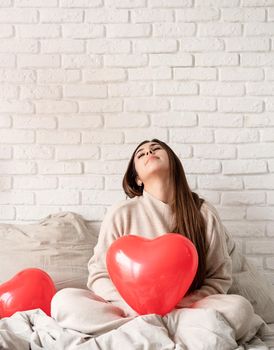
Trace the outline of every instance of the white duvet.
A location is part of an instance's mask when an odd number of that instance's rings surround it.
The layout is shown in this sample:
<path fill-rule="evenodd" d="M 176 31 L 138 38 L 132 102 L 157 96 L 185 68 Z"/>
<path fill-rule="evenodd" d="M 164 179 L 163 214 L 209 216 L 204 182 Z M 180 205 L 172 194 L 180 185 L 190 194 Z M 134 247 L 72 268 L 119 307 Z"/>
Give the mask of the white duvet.
<path fill-rule="evenodd" d="M 152 314 L 134 318 L 118 328 L 95 337 L 60 327 L 55 320 L 45 314 L 40 309 L 23 312 L 18 312 L 11 317 L 0 320 L 0 349 L 35 350 L 41 349 L 56 350 L 66 349 L 71 350 L 175 350 L 221 350 L 244 349 L 261 350 L 272 349 L 267 345 L 272 342 L 274 350 L 274 333 L 262 322 L 259 329 L 250 330 L 250 342 L 240 345 L 235 342 L 232 328 L 219 313 L 211 309 L 185 309 L 179 313 L 177 309 L 164 317 Z M 266 338 L 267 342 L 262 341 L 259 337 Z"/>

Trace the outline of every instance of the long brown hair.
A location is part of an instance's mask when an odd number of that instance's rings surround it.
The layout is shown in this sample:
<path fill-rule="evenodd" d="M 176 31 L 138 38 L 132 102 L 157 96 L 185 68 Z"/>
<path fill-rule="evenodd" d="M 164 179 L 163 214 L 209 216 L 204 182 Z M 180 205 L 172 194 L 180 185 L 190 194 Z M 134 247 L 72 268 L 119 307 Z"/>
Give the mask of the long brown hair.
<path fill-rule="evenodd" d="M 196 248 L 199 259 L 198 269 L 193 282 L 188 292 L 198 289 L 202 286 L 206 273 L 206 228 L 204 220 L 200 210 L 202 203 L 205 201 L 189 188 L 189 187 L 181 161 L 171 148 L 165 143 L 157 139 L 153 139 L 150 141 L 144 141 L 139 144 L 135 150 L 130 160 L 125 174 L 123 178 L 123 188 L 127 196 L 131 198 L 142 195 L 144 187 L 143 186 L 138 186 L 136 182 L 137 174 L 134 161 L 135 153 L 140 146 L 149 142 L 154 142 L 159 144 L 167 152 L 170 166 L 170 181 L 174 195 L 171 207 L 175 217 L 175 225 L 173 228 L 172 232 L 180 233 L 192 241 Z"/>

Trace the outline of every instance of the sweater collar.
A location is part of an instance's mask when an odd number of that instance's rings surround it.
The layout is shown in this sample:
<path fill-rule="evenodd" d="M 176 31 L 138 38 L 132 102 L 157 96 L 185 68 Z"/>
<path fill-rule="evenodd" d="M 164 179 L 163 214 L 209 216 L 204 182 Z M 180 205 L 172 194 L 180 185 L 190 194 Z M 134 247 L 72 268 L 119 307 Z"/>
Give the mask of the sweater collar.
<path fill-rule="evenodd" d="M 152 195 L 148 192 L 144 190 L 143 191 L 143 197 L 148 199 L 155 203 L 156 205 L 160 206 L 164 209 L 167 210 L 171 210 L 171 208 L 169 204 L 165 203 L 162 201 L 158 199 Z"/>

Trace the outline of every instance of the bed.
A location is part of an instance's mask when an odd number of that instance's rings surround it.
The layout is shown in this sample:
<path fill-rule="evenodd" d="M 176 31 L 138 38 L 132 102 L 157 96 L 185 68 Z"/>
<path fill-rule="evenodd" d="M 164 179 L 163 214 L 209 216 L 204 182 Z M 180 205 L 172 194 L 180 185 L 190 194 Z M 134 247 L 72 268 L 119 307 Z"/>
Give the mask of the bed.
<path fill-rule="evenodd" d="M 228 247 L 233 263 L 233 283 L 229 293 L 236 293 L 244 296 L 251 302 L 256 313 L 262 321 L 260 328 L 251 334 L 249 340 L 241 344 L 236 344 L 233 337 L 233 332 L 228 323 L 217 313 L 212 310 L 192 310 L 186 309 L 179 314 L 175 309 L 172 318 L 163 317 L 154 314 L 139 316 L 131 319 L 120 326 L 99 335 L 83 334 L 71 329 L 65 329 L 60 327 L 55 320 L 47 315 L 40 309 L 18 312 L 11 316 L 0 319 L 0 349 L 32 350 L 41 349 L 59 350 L 63 349 L 76 350 L 92 349 L 96 350 L 145 349 L 149 350 L 218 349 L 222 350 L 241 349 L 259 350 L 274 349 L 274 298 L 273 289 L 259 273 L 236 248 L 234 244 Z M 87 264 L 97 240 L 98 225 L 90 223 L 78 214 L 69 211 L 50 215 L 37 223 L 29 224 L 0 224 L 0 256 L 1 260 L 0 273 L 0 284 L 8 280 L 22 269 L 33 267 L 41 268 L 51 276 L 58 290 L 68 287 L 86 288 L 87 274 Z"/>

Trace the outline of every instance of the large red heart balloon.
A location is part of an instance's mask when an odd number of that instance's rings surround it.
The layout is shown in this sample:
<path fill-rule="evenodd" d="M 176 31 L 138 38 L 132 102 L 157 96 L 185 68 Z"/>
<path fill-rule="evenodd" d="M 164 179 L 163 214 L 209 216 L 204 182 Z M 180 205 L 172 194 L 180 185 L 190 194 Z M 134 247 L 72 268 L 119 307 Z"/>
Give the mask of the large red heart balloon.
<path fill-rule="evenodd" d="M 133 235 L 123 236 L 112 243 L 107 252 L 106 260 L 108 272 L 110 277 L 120 294 L 130 307 L 141 315 L 144 314 L 155 313 L 162 316 L 171 311 L 187 292 L 196 274 L 198 266 L 198 255 L 195 247 L 191 241 L 180 234 L 174 233 L 168 233 L 153 239 L 148 239 Z"/>
<path fill-rule="evenodd" d="M 43 310 L 46 314 L 50 315 L 50 306 L 51 300 L 56 291 L 54 284 L 50 276 L 43 270 L 36 268 L 29 268 L 24 270 L 23 270 L 17 274 L 11 279 L 0 286 L 0 318 L 8 317 L 14 314 L 15 312 L 29 310 L 39 308 Z"/>

